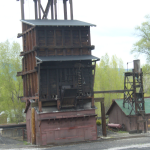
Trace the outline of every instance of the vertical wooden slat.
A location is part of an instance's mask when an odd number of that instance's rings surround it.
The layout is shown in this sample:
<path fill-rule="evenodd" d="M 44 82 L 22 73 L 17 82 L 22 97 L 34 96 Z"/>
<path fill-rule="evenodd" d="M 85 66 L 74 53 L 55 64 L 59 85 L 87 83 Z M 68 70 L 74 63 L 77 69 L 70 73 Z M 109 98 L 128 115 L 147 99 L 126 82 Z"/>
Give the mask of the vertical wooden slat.
<path fill-rule="evenodd" d="M 34 30 L 35 38 L 35 45 L 38 46 L 38 30 L 36 26 Z"/>
<path fill-rule="evenodd" d="M 81 29 L 79 29 L 79 42 L 80 44 L 78 45 L 82 46 L 81 37 Z"/>
<path fill-rule="evenodd" d="M 29 53 L 29 60 L 30 70 L 32 70 L 32 62 L 31 53 Z"/>
<path fill-rule="evenodd" d="M 90 27 L 88 27 L 88 45 L 91 45 L 91 40 L 90 31 Z"/>
<path fill-rule="evenodd" d="M 42 112 L 42 102 L 40 101 L 38 101 L 39 111 L 40 112 Z"/>
<path fill-rule="evenodd" d="M 31 50 L 33 50 L 34 44 L 34 33 L 32 29 L 31 31 Z"/>
<path fill-rule="evenodd" d="M 31 84 L 30 82 L 31 86 L 31 96 L 33 96 L 33 92 L 34 94 L 33 89 L 33 73 L 31 73 L 30 76 L 30 80 Z"/>
<path fill-rule="evenodd" d="M 31 120 L 32 128 L 32 133 L 31 131 L 32 135 L 32 144 L 35 144 L 36 142 L 36 138 L 35 125 L 35 109 L 33 107 L 31 111 L 32 113 L 31 118 L 32 116 Z"/>
<path fill-rule="evenodd" d="M 73 46 L 73 30 L 71 30 L 71 46 Z"/>
<path fill-rule="evenodd" d="M 23 82 L 23 95 L 25 98 L 25 76 L 22 76 Z"/>
<path fill-rule="evenodd" d="M 28 34 L 26 34 L 26 53 L 28 50 Z"/>
<path fill-rule="evenodd" d="M 24 95 L 26 98 L 27 94 L 26 88 L 27 84 L 26 75 L 23 77 L 24 81 L 24 91 L 25 93 Z"/>
<path fill-rule="evenodd" d="M 54 28 L 54 46 L 56 46 L 56 30 Z"/>
<path fill-rule="evenodd" d="M 65 46 L 65 38 L 64 29 L 62 29 L 62 46 Z"/>
<path fill-rule="evenodd" d="M 50 83 L 49 78 L 49 69 L 47 69 L 47 96 L 48 100 L 50 97 L 49 93 L 50 93 L 49 87 Z"/>
<path fill-rule="evenodd" d="M 29 90 L 27 91 L 29 91 L 28 96 L 31 96 L 31 81 L 30 74 L 28 74 L 28 86 Z"/>
<path fill-rule="evenodd" d="M 36 71 L 35 76 L 35 93 L 38 93 L 38 73 Z"/>
<path fill-rule="evenodd" d="M 32 96 L 36 95 L 35 94 L 35 90 L 34 79 L 34 73 L 32 73 Z"/>
<path fill-rule="evenodd" d="M 59 94 L 59 78 L 58 69 L 56 69 L 56 76 L 57 88 L 57 97 Z"/>
<path fill-rule="evenodd" d="M 44 35 L 45 39 L 45 46 L 49 45 L 48 44 L 47 35 L 47 30 L 49 30 L 45 27 L 44 31 L 45 33 L 44 32 L 45 37 Z"/>
<path fill-rule="evenodd" d="M 41 91 L 40 84 L 40 63 L 38 66 L 38 89 L 39 101 L 41 97 L 41 93 L 40 89 Z"/>
<path fill-rule="evenodd" d="M 31 55 L 31 63 L 32 65 L 31 70 L 34 70 L 34 60 L 33 53 L 35 52 L 32 52 Z"/>

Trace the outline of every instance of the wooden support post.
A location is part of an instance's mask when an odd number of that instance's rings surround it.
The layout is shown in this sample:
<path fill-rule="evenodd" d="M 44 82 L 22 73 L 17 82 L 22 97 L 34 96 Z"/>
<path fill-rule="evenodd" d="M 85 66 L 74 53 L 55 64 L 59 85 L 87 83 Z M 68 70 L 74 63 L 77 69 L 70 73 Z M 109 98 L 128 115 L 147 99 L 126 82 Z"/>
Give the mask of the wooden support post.
<path fill-rule="evenodd" d="M 93 82 L 93 89 L 94 87 L 95 75 L 96 65 L 96 61 L 94 61 L 94 69 Z"/>
<path fill-rule="evenodd" d="M 32 144 L 36 144 L 36 139 L 35 126 L 35 110 L 36 109 L 32 108 L 32 117 L 31 115 L 32 119 L 31 121 L 32 125 L 32 133 L 31 131 L 32 135 Z"/>
<path fill-rule="evenodd" d="M 41 0 L 38 0 L 38 7 L 39 15 L 39 19 L 41 19 L 41 6 L 40 8 L 41 4 Z"/>
<path fill-rule="evenodd" d="M 106 129 L 106 125 L 105 112 L 104 101 L 101 101 L 101 110 L 102 122 L 102 126 L 103 136 L 107 137 L 105 136 L 107 136 Z"/>
<path fill-rule="evenodd" d="M 100 102 L 101 108 L 101 112 L 102 124 L 102 128 L 103 136 L 107 137 L 105 136 L 107 136 L 106 129 L 106 125 L 105 112 L 104 99 L 105 98 L 95 98 L 94 101 L 96 102 Z"/>
<path fill-rule="evenodd" d="M 94 97 L 93 95 L 91 102 L 91 108 L 92 108 L 96 107 L 94 105 Z"/>
<path fill-rule="evenodd" d="M 59 111 L 61 107 L 61 103 L 60 100 L 57 100 L 57 108 Z"/>
<path fill-rule="evenodd" d="M 38 19 L 38 15 L 37 8 L 37 0 L 34 0 L 35 12 L 35 19 Z"/>
<path fill-rule="evenodd" d="M 67 1 L 65 0 L 63 0 L 64 10 L 64 20 L 67 20 Z"/>
<path fill-rule="evenodd" d="M 24 20 L 25 19 L 24 16 L 24 0 L 20 0 L 21 4 L 21 19 Z"/>
<path fill-rule="evenodd" d="M 54 19 L 54 15 L 53 4 L 53 0 L 51 0 L 51 19 L 53 20 Z"/>
<path fill-rule="evenodd" d="M 72 0 L 68 0 L 70 1 L 70 12 L 71 20 L 73 20 L 73 4 Z"/>
<path fill-rule="evenodd" d="M 40 63 L 38 66 L 38 90 L 39 102 L 38 100 L 39 111 L 42 112 L 42 102 L 40 101 L 41 95 L 40 89 L 41 91 L 40 86 Z"/>
<path fill-rule="evenodd" d="M 40 101 L 38 101 L 39 112 L 42 112 L 42 102 Z"/>
<path fill-rule="evenodd" d="M 42 19 L 44 19 L 45 18 L 46 20 L 49 12 L 49 11 L 51 3 L 51 0 L 48 0 L 48 1 L 45 11 L 44 10 Z"/>
<path fill-rule="evenodd" d="M 54 0 L 55 12 L 55 20 L 57 20 L 57 0 Z"/>
<path fill-rule="evenodd" d="M 138 111 L 137 108 L 137 104 L 136 91 L 136 87 L 135 76 L 135 72 L 133 68 L 133 92 L 134 98 L 135 108 L 135 112 L 137 125 L 137 133 L 139 133 L 139 126 L 138 119 L 139 117 L 137 115 Z"/>
<path fill-rule="evenodd" d="M 143 90 L 143 73 L 141 68 L 140 81 L 141 79 L 142 88 L 142 92 Z M 147 131 L 146 122 L 144 122 L 144 133 L 148 132 Z M 142 93 L 142 102 L 144 102 L 144 93 Z M 142 106 L 143 106 L 142 109 L 145 110 L 145 103 L 143 103 Z"/>

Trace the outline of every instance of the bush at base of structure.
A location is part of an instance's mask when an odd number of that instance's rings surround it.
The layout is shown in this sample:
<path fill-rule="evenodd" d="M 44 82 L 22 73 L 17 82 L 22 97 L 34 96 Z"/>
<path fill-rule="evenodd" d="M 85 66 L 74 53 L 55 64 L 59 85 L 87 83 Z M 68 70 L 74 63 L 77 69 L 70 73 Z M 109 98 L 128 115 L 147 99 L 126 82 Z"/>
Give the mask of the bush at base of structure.
<path fill-rule="evenodd" d="M 96 124 L 100 126 L 101 124 L 101 120 L 96 120 Z"/>

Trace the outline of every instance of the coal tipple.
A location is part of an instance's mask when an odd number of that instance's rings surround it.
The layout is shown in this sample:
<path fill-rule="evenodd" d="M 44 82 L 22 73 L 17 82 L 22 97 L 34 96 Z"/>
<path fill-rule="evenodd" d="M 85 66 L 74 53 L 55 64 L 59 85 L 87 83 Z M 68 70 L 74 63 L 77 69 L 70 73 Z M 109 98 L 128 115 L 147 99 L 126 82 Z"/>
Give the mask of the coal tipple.
<path fill-rule="evenodd" d="M 76 20 L 73 20 L 72 0 L 70 0 L 71 16 L 71 20 L 67 20 L 67 0 L 63 0 L 64 8 L 64 20 L 57 20 L 57 13 L 55 10 L 55 21 L 54 18 L 54 12 L 53 7 L 57 5 L 57 0 L 48 0 L 48 2 L 42 20 L 41 15 L 42 5 L 40 1 L 34 0 L 35 8 L 35 20 L 26 20 L 24 17 L 24 5 L 23 0 L 21 0 L 22 24 L 22 33 L 17 36 L 23 38 L 23 52 L 19 55 L 23 56 L 22 63 L 22 72 L 18 72 L 17 76 L 22 76 L 23 82 L 24 96 L 20 99 L 26 103 L 26 107 L 25 111 L 26 115 L 28 141 L 40 145 L 44 145 L 52 143 L 59 143 L 89 140 L 93 140 L 97 138 L 96 131 L 94 97 L 93 91 L 95 70 L 96 61 L 100 59 L 91 55 L 91 51 L 95 48 L 91 45 L 90 30 L 90 26 L 95 26 L 95 25 Z M 47 19 L 48 9 L 51 6 L 51 20 Z M 66 119 L 71 121 L 76 119 L 76 123 L 66 123 Z M 88 119 L 86 127 L 83 119 Z M 45 138 L 50 140 L 44 141 Z M 40 7 L 37 7 L 37 2 Z M 80 129 L 80 134 L 78 134 L 79 130 Z M 48 134 L 45 132 L 51 132 Z M 39 11 L 36 10 L 39 8 Z"/>

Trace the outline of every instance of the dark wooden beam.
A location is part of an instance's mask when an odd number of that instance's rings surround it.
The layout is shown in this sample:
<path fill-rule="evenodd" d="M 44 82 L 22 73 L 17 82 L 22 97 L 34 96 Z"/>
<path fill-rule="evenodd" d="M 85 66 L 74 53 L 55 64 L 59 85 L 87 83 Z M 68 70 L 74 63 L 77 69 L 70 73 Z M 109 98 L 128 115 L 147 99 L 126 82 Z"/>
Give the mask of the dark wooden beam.
<path fill-rule="evenodd" d="M 41 0 L 38 0 L 38 7 L 39 15 L 39 19 L 41 19 L 41 6 L 40 8 L 41 4 Z"/>
<path fill-rule="evenodd" d="M 23 36 L 25 34 L 29 32 L 36 27 L 32 27 L 30 28 L 24 32 L 22 33 L 18 33 L 17 38 L 19 38 Z"/>
<path fill-rule="evenodd" d="M 106 123 L 105 112 L 104 99 L 105 98 L 94 98 L 95 103 L 96 102 L 100 102 L 101 107 L 101 111 L 102 125 L 102 130 L 103 136 L 107 137 L 105 136 L 107 136 L 106 129 Z"/>
<path fill-rule="evenodd" d="M 34 0 L 35 13 L 35 19 L 38 19 L 38 15 L 37 8 L 37 0 Z"/>
<path fill-rule="evenodd" d="M 42 11 L 44 16 L 45 16 L 45 12 L 41 4 L 40 7 Z"/>
<path fill-rule="evenodd" d="M 24 14 L 24 0 L 20 0 L 21 4 L 21 19 L 24 20 L 25 19 Z"/>
<path fill-rule="evenodd" d="M 71 20 L 73 20 L 73 4 L 72 0 L 69 0 L 70 4 L 70 12 Z"/>
<path fill-rule="evenodd" d="M 28 74 L 30 74 L 38 71 L 35 69 L 33 70 L 32 70 L 24 72 L 17 72 L 17 76 L 22 76 Z"/>
<path fill-rule="evenodd" d="M 54 15 L 53 4 L 53 0 L 51 0 L 51 19 L 53 20 L 54 19 Z"/>
<path fill-rule="evenodd" d="M 64 20 L 67 20 L 67 1 L 65 0 L 63 0 L 64 10 Z"/>
<path fill-rule="evenodd" d="M 46 8 L 44 12 L 45 12 L 43 15 L 42 19 L 46 18 L 46 20 L 49 12 L 49 11 L 51 3 L 51 0 L 48 0 L 48 2 Z"/>
<path fill-rule="evenodd" d="M 34 100 L 38 100 L 40 98 L 37 96 L 33 96 L 35 97 L 22 97 L 21 100 L 23 102 L 25 102 L 30 99 Z"/>
<path fill-rule="evenodd" d="M 94 98 L 94 101 L 97 102 L 103 102 L 104 100 L 104 98 Z"/>
<path fill-rule="evenodd" d="M 105 111 L 104 101 L 101 101 L 101 110 L 102 124 L 102 128 L 103 136 L 107 137 L 105 136 L 107 136 L 106 129 L 106 124 Z"/>
<path fill-rule="evenodd" d="M 111 90 L 109 91 L 94 91 L 94 94 L 107 93 L 121 93 L 133 91 L 134 90 Z"/>
<path fill-rule="evenodd" d="M 54 0 L 55 12 L 55 20 L 57 20 L 57 0 Z"/>

